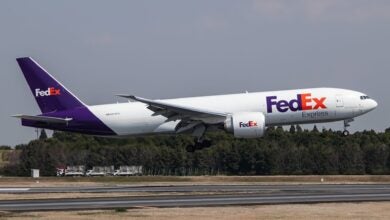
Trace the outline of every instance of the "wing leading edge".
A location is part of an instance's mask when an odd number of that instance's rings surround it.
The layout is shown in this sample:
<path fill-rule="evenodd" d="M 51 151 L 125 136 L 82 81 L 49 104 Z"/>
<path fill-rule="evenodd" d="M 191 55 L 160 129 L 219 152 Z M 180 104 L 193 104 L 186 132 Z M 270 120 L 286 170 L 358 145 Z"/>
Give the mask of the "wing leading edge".
<path fill-rule="evenodd" d="M 186 121 L 200 121 L 206 124 L 215 124 L 223 122 L 229 114 L 224 112 L 218 112 L 197 108 L 196 108 L 174 104 L 159 100 L 152 100 L 139 97 L 132 95 L 117 95 L 117 96 L 144 103 L 148 105 L 148 108 L 154 112 L 154 115 L 162 115 L 167 117 L 167 121 L 178 120 L 178 119 Z"/>

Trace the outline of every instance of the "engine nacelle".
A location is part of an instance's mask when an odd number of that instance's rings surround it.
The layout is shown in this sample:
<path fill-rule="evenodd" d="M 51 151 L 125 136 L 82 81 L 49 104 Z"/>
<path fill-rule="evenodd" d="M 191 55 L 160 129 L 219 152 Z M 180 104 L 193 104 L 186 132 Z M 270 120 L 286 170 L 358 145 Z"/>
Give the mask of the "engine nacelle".
<path fill-rule="evenodd" d="M 224 125 L 225 129 L 229 132 L 233 133 L 235 137 L 240 138 L 256 138 L 261 137 L 264 135 L 265 127 L 265 117 L 263 113 L 259 112 L 238 112 L 240 113 L 235 113 L 233 114 L 225 120 Z"/>

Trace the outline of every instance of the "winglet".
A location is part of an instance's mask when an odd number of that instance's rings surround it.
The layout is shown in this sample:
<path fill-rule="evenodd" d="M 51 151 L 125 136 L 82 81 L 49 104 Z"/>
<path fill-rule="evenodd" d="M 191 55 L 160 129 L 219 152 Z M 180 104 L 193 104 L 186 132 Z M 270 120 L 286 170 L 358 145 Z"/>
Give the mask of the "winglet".
<path fill-rule="evenodd" d="M 137 99 L 139 98 L 133 95 L 121 94 L 117 94 L 116 96 L 128 99 L 131 101 L 140 101 Z"/>

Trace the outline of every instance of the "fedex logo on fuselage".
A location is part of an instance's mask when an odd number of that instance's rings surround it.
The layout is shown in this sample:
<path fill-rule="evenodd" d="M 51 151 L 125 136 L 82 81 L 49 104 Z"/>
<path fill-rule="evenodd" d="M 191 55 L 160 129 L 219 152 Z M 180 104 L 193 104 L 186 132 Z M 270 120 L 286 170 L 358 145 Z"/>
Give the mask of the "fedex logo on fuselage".
<path fill-rule="evenodd" d="M 239 125 L 240 129 L 242 127 L 257 127 L 257 122 L 255 121 L 248 121 L 247 123 L 243 122 L 240 122 Z"/>
<path fill-rule="evenodd" d="M 324 103 L 326 99 L 326 97 L 317 98 L 311 97 L 311 93 L 306 93 L 302 94 L 297 94 L 297 98 L 287 101 L 289 100 L 277 100 L 277 96 L 268 96 L 266 97 L 267 107 L 267 112 L 272 114 L 273 110 L 273 106 L 275 106 L 277 111 L 283 113 L 288 111 L 289 110 L 294 112 L 299 111 L 311 110 L 320 109 L 325 109 L 327 108 L 325 104 Z"/>
<path fill-rule="evenodd" d="M 50 87 L 46 90 L 42 90 L 38 88 L 36 89 L 35 90 L 35 95 L 36 97 L 53 96 L 57 96 L 61 94 L 60 91 L 60 89 L 55 89 L 54 87 Z"/>

